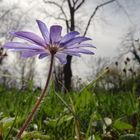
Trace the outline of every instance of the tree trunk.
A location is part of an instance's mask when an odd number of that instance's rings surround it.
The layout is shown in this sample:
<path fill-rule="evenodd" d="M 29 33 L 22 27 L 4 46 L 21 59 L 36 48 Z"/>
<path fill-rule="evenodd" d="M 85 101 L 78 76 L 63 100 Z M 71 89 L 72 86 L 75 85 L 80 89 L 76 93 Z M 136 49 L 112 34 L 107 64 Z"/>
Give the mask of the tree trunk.
<path fill-rule="evenodd" d="M 71 83 L 72 76 L 72 72 L 71 65 L 72 56 L 68 55 L 67 58 L 67 62 L 64 66 L 64 86 L 65 90 L 64 88 L 65 93 L 71 91 L 72 87 L 71 86 L 72 81 Z M 75 19 L 74 15 L 75 11 L 73 7 L 69 7 L 70 9 L 71 22 L 70 23 L 70 31 L 74 31 L 75 29 Z"/>
<path fill-rule="evenodd" d="M 67 59 L 67 63 L 68 64 L 64 65 L 64 80 L 65 92 L 67 92 L 71 90 L 71 81 L 72 75 L 71 64 L 72 56 L 69 56 L 68 54 Z"/>

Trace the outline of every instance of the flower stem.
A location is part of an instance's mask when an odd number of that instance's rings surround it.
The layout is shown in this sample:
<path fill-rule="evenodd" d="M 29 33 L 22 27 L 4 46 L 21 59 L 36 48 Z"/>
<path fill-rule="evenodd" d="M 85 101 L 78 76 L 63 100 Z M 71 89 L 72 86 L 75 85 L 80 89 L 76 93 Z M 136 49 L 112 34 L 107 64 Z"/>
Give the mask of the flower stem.
<path fill-rule="evenodd" d="M 35 104 L 35 105 L 27 118 L 24 123 L 20 130 L 16 136 L 16 139 L 19 140 L 22 134 L 27 128 L 29 124 L 34 116 L 34 115 L 39 107 L 46 94 L 46 92 L 48 88 L 49 82 L 51 78 L 52 71 L 53 67 L 54 55 L 51 55 L 51 59 L 48 75 L 48 77 L 46 82 L 45 87 L 38 99 Z"/>

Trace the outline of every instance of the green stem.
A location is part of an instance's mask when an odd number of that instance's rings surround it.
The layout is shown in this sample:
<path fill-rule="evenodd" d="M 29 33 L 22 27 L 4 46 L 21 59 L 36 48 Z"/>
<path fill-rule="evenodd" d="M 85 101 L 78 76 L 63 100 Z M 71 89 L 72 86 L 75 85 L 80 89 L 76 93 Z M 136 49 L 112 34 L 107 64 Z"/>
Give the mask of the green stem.
<path fill-rule="evenodd" d="M 27 118 L 24 123 L 20 130 L 16 136 L 16 139 L 19 140 L 20 139 L 22 134 L 27 128 L 29 124 L 34 116 L 34 115 L 39 107 L 46 94 L 46 92 L 48 88 L 49 82 L 51 78 L 51 75 L 53 67 L 54 55 L 51 55 L 51 60 L 49 69 L 48 76 L 45 86 L 45 87 L 40 96 L 36 102 L 35 105 Z"/>
<path fill-rule="evenodd" d="M 75 132 L 77 137 L 77 140 L 83 140 L 81 139 L 80 128 L 80 123 L 78 119 L 74 117 L 75 128 Z M 74 113 L 75 115 L 76 113 L 76 112 L 74 104 L 72 98 L 70 96 L 71 106 L 72 104 L 72 109 Z"/>
<path fill-rule="evenodd" d="M 9 136 L 11 132 L 12 131 L 17 119 L 18 113 L 17 111 L 16 116 L 12 125 L 7 135 L 6 136 L 5 140 L 8 140 Z"/>

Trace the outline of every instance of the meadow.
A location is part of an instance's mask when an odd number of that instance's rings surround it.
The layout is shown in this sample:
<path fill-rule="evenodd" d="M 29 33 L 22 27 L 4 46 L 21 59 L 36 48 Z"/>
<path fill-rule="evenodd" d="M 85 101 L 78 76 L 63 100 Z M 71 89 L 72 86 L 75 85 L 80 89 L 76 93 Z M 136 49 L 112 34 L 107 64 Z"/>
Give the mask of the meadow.
<path fill-rule="evenodd" d="M 98 89 L 94 87 L 95 82 L 93 82 L 88 85 L 78 92 L 72 92 L 65 94 L 56 92 L 53 83 L 50 89 L 40 108 L 26 131 L 23 134 L 21 139 L 24 140 L 74 140 L 135 140 L 139 140 L 140 134 L 140 98 L 135 92 L 134 88 L 131 90 L 124 91 L 122 90 L 115 92 L 99 88 Z M 27 89 L 21 90 L 0 86 L 0 139 L 9 140 L 13 140 L 15 136 L 19 129 L 31 110 L 36 100 L 40 93 L 40 89 L 33 90 L 32 85 L 29 85 Z"/>

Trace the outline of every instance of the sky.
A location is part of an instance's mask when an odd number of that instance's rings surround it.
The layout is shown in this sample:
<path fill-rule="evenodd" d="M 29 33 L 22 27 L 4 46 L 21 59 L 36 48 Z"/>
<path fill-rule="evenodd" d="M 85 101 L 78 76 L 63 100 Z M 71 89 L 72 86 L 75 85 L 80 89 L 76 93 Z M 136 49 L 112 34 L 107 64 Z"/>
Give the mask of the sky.
<path fill-rule="evenodd" d="M 140 26 L 140 1 L 138 0 L 118 0 L 118 1 L 120 5 L 119 5 L 115 2 L 111 3 L 108 5 L 103 7 L 98 10 L 96 15 L 93 19 L 91 24 L 89 28 L 89 31 L 87 35 L 93 39 L 92 43 L 96 46 L 97 49 L 95 50 L 96 54 L 96 56 L 110 56 L 110 57 L 118 55 L 118 48 L 120 45 L 121 40 L 123 36 L 127 33 L 130 27 L 135 26 Z M 42 0 L 35 0 L 37 1 L 29 0 L 3 0 L 3 3 L 10 7 L 10 6 L 15 5 L 14 4 L 23 9 L 23 11 L 28 11 L 26 15 L 30 18 L 30 23 L 25 26 L 26 30 L 28 29 L 30 30 L 35 29 L 37 33 L 39 31 L 38 30 L 34 28 L 37 28 L 35 20 L 40 19 L 44 21 L 49 26 L 52 24 L 60 24 L 65 25 L 62 22 L 46 16 L 46 12 L 47 13 L 55 15 L 57 14 L 58 10 L 51 5 L 45 5 Z M 96 7 L 98 5 L 108 0 L 86 0 L 85 4 L 78 11 L 76 15 L 76 22 L 80 28 L 80 32 L 83 32 L 84 28 L 86 27 L 87 21 L 89 17 Z M 63 1 L 61 0 L 55 0 L 56 2 L 59 1 Z"/>
<path fill-rule="evenodd" d="M 119 3 L 114 2 L 98 10 L 96 15 L 93 19 L 88 31 L 87 36 L 94 39 L 90 42 L 96 46 L 96 49 L 92 50 L 95 51 L 95 55 L 92 57 L 82 56 L 82 58 L 74 58 L 73 61 L 74 62 L 73 67 L 73 71 L 74 75 L 79 75 L 79 77 L 86 77 L 87 73 L 89 73 L 89 66 L 88 64 L 91 60 L 94 64 L 94 59 L 98 58 L 99 57 L 110 57 L 111 59 L 118 56 L 120 48 L 122 47 L 121 44 L 122 39 L 129 30 L 130 28 L 135 27 L 139 30 L 138 31 L 137 37 L 139 37 L 140 21 L 140 0 L 118 0 Z M 26 13 L 25 16 L 27 16 L 29 22 L 24 26 L 24 30 L 28 30 L 32 31 L 32 30 L 38 33 L 39 33 L 36 22 L 34 21 L 37 19 L 43 20 L 47 25 L 47 26 L 51 26 L 51 24 L 60 24 L 65 26 L 65 24 L 64 23 L 49 16 L 46 15 L 48 14 L 57 15 L 58 11 L 57 9 L 49 5 L 45 5 L 42 0 L 2 0 L 2 4 L 5 5 L 10 8 L 14 5 L 15 5 L 21 9 L 22 11 Z M 85 27 L 89 18 L 89 17 L 96 7 L 98 5 L 107 0 L 86 0 L 85 4 L 78 11 L 76 15 L 76 23 L 81 26 L 76 29 L 82 33 L 83 33 Z M 64 29 L 63 34 L 66 33 Z M 64 9 L 68 12 L 67 8 Z M 55 0 L 56 2 L 60 0 Z M 15 15 L 16 17 L 16 12 Z M 81 64 L 79 65 L 76 64 Z"/>
<path fill-rule="evenodd" d="M 93 32 L 95 39 L 95 43 L 97 46 L 97 55 L 112 56 L 117 56 L 120 45 L 121 42 L 123 37 L 129 30 L 129 28 L 139 26 L 140 24 L 140 1 L 138 0 L 137 1 L 133 0 L 120 0 L 119 2 L 122 6 L 123 7 L 119 7 L 115 2 L 108 5 L 99 11 L 99 15 L 97 15 L 97 21 L 95 21 L 95 26 L 90 28 L 93 28 L 94 32 Z M 92 6 L 92 0 L 90 0 L 90 1 L 91 4 L 88 5 Z M 135 1 L 136 3 L 133 2 Z"/>

